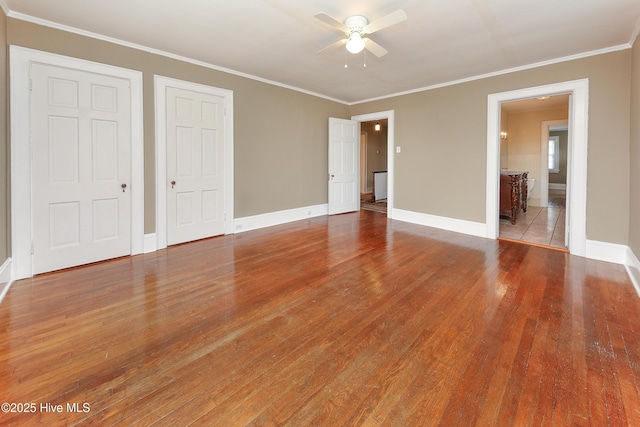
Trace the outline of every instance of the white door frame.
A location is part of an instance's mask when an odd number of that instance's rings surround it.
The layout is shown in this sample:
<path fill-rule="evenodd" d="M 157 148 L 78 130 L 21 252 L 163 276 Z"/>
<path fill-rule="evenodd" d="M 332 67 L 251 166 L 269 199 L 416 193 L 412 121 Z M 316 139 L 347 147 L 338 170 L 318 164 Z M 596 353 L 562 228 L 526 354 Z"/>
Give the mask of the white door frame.
<path fill-rule="evenodd" d="M 155 75 L 154 79 L 155 91 L 155 114 L 156 124 L 155 128 L 156 140 L 155 150 L 156 156 L 156 249 L 167 248 L 167 150 L 166 129 L 167 125 L 166 110 L 166 88 L 170 87 L 224 97 L 225 118 L 224 123 L 225 129 L 224 152 L 224 193 L 224 234 L 230 234 L 234 232 L 233 222 L 234 218 L 234 159 L 233 155 L 234 145 L 233 122 L 233 91 L 181 80 Z"/>
<path fill-rule="evenodd" d="M 567 195 L 569 233 L 569 237 L 565 242 L 571 254 L 586 257 L 586 212 L 587 190 L 588 116 L 589 79 L 577 80 L 505 92 L 488 95 L 487 129 L 486 204 L 485 237 L 497 240 L 499 227 L 499 177 L 500 169 L 499 165 L 500 147 L 500 115 L 501 103 L 537 97 L 552 94 L 571 94 L 569 109 L 569 147 L 568 160 L 571 166 L 568 171 L 568 186 L 571 190 Z"/>
<path fill-rule="evenodd" d="M 30 122 L 30 63 L 39 63 L 105 75 L 129 80 L 131 93 L 131 255 L 143 253 L 144 237 L 144 185 L 142 76 L 141 72 L 11 45 L 10 50 L 10 74 L 11 182 L 11 232 L 12 276 L 14 280 L 33 276 L 33 266 L 31 250 L 32 240 L 31 165 Z"/>
<path fill-rule="evenodd" d="M 360 189 L 360 193 L 367 193 L 368 188 L 366 184 L 367 160 L 367 153 L 368 135 L 366 131 L 361 131 L 360 136 Z"/>
<path fill-rule="evenodd" d="M 388 173 L 387 178 L 387 217 L 392 219 L 394 216 L 394 153 L 395 141 L 394 137 L 395 123 L 394 118 L 395 114 L 394 110 L 389 110 L 385 111 L 352 116 L 351 120 L 362 122 L 381 120 L 388 119 L 387 136 L 387 169 Z"/>

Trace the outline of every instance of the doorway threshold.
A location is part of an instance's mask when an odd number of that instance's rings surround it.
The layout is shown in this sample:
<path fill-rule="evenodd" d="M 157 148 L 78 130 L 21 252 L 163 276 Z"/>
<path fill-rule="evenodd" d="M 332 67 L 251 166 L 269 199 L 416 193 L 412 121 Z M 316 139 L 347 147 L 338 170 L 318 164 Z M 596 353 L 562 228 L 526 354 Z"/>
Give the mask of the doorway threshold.
<path fill-rule="evenodd" d="M 556 247 L 543 244 L 514 239 L 502 237 L 499 237 L 498 240 L 507 242 L 523 244 L 536 247 L 554 250 L 555 251 L 563 252 L 568 254 L 570 253 L 568 249 L 566 248 Z"/>

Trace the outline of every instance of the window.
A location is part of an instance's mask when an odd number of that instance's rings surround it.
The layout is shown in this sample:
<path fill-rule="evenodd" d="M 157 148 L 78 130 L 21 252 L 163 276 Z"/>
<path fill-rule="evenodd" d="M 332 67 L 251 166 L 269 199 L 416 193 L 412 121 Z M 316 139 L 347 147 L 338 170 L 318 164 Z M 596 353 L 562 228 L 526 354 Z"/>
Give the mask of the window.
<path fill-rule="evenodd" d="M 548 150 L 548 168 L 549 172 L 554 173 L 559 173 L 559 159 L 560 155 L 559 148 L 559 136 L 550 136 L 548 142 L 549 145 Z"/>

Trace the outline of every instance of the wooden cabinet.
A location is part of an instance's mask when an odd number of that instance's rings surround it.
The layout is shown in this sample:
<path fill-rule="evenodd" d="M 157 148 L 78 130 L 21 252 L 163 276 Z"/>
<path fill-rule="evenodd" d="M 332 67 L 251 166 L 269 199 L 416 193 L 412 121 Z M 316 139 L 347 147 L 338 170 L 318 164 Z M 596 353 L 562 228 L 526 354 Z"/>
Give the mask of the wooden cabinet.
<path fill-rule="evenodd" d="M 527 209 L 527 178 L 528 172 L 504 171 L 500 174 L 500 215 L 511 219 L 511 224 L 516 224 L 517 213 L 522 209 L 525 213 Z"/>

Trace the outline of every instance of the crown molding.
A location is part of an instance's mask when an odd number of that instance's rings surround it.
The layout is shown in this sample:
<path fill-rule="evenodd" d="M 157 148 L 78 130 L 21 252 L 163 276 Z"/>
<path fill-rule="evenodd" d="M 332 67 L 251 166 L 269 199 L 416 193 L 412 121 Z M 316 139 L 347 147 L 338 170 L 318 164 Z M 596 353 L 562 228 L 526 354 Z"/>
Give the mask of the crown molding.
<path fill-rule="evenodd" d="M 436 84 L 410 90 L 357 101 L 350 102 L 279 82 L 267 79 L 216 65 L 160 50 L 72 27 L 20 13 L 9 11 L 4 0 L 0 0 L 0 5 L 8 17 L 64 31 L 83 36 L 131 48 L 185 62 L 222 72 L 295 91 L 345 105 L 350 106 L 422 92 L 512 73 L 574 60 L 623 50 L 632 48 L 633 42 L 640 32 L 640 18 L 636 25 L 630 42 L 610 47 L 521 66 Z"/>
<path fill-rule="evenodd" d="M 7 16 L 14 19 L 20 20 L 87 37 L 154 54 L 200 66 L 240 77 L 249 79 L 310 95 L 346 105 L 349 104 L 345 101 L 334 98 L 321 94 L 279 82 L 267 79 L 216 65 L 160 50 L 114 38 L 100 34 L 68 26 L 16 12 L 8 12 Z M 0 3 L 4 1 L 0 0 Z"/>
<path fill-rule="evenodd" d="M 406 91 L 383 96 L 350 103 L 349 105 L 356 105 L 406 95 L 422 92 L 455 85 L 488 78 L 512 73 L 555 64 L 604 54 L 628 49 L 632 47 L 629 43 L 582 53 L 530 64 L 498 71 L 456 80 Z"/>

